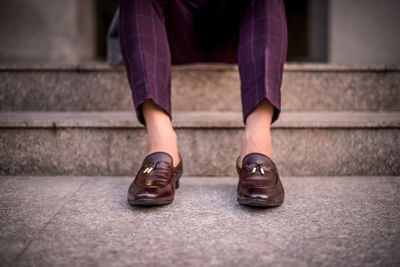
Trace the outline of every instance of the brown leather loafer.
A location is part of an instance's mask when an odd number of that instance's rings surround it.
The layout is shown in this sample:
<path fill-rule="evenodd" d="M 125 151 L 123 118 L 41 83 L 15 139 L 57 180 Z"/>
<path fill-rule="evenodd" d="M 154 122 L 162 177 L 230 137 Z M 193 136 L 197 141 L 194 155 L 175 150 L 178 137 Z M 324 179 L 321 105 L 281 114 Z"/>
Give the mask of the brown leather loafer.
<path fill-rule="evenodd" d="M 159 151 L 161 152 L 154 152 L 146 156 L 141 167 L 136 175 L 134 180 L 131 184 L 128 191 L 128 202 L 132 205 L 148 205 L 148 206 L 169 204 L 174 200 L 175 190 L 179 187 L 179 179 L 183 171 L 182 158 L 180 154 L 180 163 L 175 167 L 173 167 L 173 159 L 171 155 L 165 152 Z"/>
<path fill-rule="evenodd" d="M 239 168 L 239 156 L 236 161 L 236 169 L 239 176 L 239 180 L 237 190 L 237 199 L 240 204 L 254 206 L 262 206 L 269 207 L 278 206 L 282 204 L 284 200 L 284 189 L 282 184 L 275 164 L 270 157 L 261 153 L 254 152 L 248 154 L 243 158 L 242 167 Z"/>

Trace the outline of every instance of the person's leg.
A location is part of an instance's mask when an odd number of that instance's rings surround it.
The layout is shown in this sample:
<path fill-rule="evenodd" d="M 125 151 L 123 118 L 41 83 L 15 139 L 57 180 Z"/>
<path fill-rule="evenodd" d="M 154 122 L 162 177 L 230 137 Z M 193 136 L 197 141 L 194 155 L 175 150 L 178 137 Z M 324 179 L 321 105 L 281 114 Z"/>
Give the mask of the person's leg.
<path fill-rule="evenodd" d="M 177 166 L 181 160 L 178 155 L 177 136 L 171 124 L 171 103 L 170 94 L 171 88 L 170 73 L 171 59 L 168 40 L 165 25 L 166 0 L 140 1 L 142 0 L 120 0 L 119 30 L 121 51 L 128 78 L 132 91 L 132 95 L 136 113 L 138 120 L 147 128 L 147 155 L 153 152 L 162 151 L 169 153 L 173 158 L 174 166 Z"/>
<path fill-rule="evenodd" d="M 281 94 L 280 90 L 284 63 L 286 59 L 287 49 L 287 30 L 285 12 L 283 0 L 252 0 L 249 7 L 243 15 L 240 25 L 240 29 L 238 55 L 238 61 L 241 80 L 241 93 L 243 116 L 243 121 L 245 125 L 245 129 L 242 135 L 242 141 L 241 152 L 239 160 L 239 168 L 245 155 L 254 152 L 262 153 L 272 157 L 271 139 L 270 130 L 271 124 L 277 120 L 279 116 L 281 107 Z"/>

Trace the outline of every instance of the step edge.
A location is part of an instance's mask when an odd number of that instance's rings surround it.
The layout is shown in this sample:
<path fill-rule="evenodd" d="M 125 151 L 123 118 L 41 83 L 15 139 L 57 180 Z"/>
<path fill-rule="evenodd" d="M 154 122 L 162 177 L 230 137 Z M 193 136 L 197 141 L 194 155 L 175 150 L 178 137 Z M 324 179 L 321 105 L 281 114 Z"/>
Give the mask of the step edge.
<path fill-rule="evenodd" d="M 286 179 L 297 179 L 318 178 L 322 179 L 337 178 L 350 179 L 348 178 L 357 179 L 379 178 L 381 179 L 388 178 L 392 179 L 393 178 L 400 179 L 400 175 L 342 175 L 344 176 L 338 175 L 334 175 L 330 176 L 324 175 L 308 175 L 304 176 L 298 175 L 294 176 L 292 175 L 285 176 L 287 175 L 282 175 L 281 178 Z M 87 178 L 109 178 L 113 179 L 126 178 L 132 179 L 132 176 L 128 176 L 124 175 L 120 176 L 112 175 L 95 175 L 91 176 L 85 175 L 29 175 L 20 174 L 10 175 L 5 175 L 1 174 L 0 178 L 6 177 L 7 178 L 13 177 L 16 179 L 34 178 L 43 177 L 56 177 L 60 178 L 64 177 L 67 178 L 69 177 L 86 179 Z M 188 176 L 182 175 L 181 179 L 205 179 L 209 178 L 214 179 L 238 179 L 238 176 Z"/>
<path fill-rule="evenodd" d="M 84 62 L 76 64 L 64 63 L 22 63 L 0 63 L 0 72 L 81 72 L 123 72 L 124 68 L 123 65 L 113 67 L 103 62 Z M 400 72 L 400 65 L 388 64 L 343 64 L 321 63 L 296 63 L 286 63 L 284 67 L 284 72 Z M 172 65 L 171 67 L 173 71 L 238 71 L 238 64 L 218 63 L 189 63 L 191 64 Z"/>
<path fill-rule="evenodd" d="M 131 128 L 144 129 L 144 126 L 139 123 L 134 112 L 0 112 L 0 128 L 94 128 Z M 308 111 L 297 112 L 289 111 L 282 111 L 279 119 L 270 126 L 274 129 L 285 128 L 400 128 L 400 112 L 363 112 L 351 111 L 347 112 L 329 111 Z M 241 112 L 231 112 L 195 111 L 193 112 L 174 112 L 172 116 L 172 124 L 174 128 L 202 128 L 207 129 L 230 128 L 244 128 Z M 204 117 L 211 119 L 205 121 Z"/>

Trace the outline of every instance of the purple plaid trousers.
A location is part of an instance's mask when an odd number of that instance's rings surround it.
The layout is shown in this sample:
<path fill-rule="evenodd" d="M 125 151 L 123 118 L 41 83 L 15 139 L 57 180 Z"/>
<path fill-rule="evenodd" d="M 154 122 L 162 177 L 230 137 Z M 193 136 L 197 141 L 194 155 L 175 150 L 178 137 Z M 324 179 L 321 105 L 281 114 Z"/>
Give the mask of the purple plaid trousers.
<path fill-rule="evenodd" d="M 267 99 L 274 107 L 272 123 L 278 119 L 281 108 L 281 87 L 283 68 L 287 53 L 287 29 L 284 2 L 280 0 L 120 0 L 120 12 L 118 26 L 122 56 L 132 93 L 136 114 L 139 122 L 145 125 L 141 104 L 148 99 L 152 99 L 155 104 L 168 114 L 171 121 L 171 81 L 170 77 L 171 65 L 185 64 L 199 62 L 211 62 L 234 63 L 238 64 L 241 83 L 241 94 L 243 123 L 246 124 L 246 118 L 263 99 Z"/>

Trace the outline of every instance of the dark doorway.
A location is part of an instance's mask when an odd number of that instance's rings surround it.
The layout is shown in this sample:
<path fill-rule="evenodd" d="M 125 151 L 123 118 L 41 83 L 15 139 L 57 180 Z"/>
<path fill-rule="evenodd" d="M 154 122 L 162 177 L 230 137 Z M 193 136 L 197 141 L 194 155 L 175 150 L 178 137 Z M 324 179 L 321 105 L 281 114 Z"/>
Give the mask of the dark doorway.
<path fill-rule="evenodd" d="M 287 62 L 326 62 L 327 58 L 327 35 L 328 7 L 327 0 L 286 0 L 286 12 L 288 28 L 288 53 Z M 96 0 L 97 22 L 97 57 L 104 61 L 106 57 L 106 39 L 107 31 L 113 17 L 115 11 L 118 5 L 118 0 Z"/>
<path fill-rule="evenodd" d="M 96 41 L 97 45 L 96 49 L 97 53 L 97 57 L 101 60 L 105 60 L 107 51 L 106 43 L 106 39 L 108 28 L 112 20 L 114 13 L 118 6 L 118 0 L 96 0 L 96 12 L 97 14 L 96 18 L 97 30 L 96 34 L 97 38 Z"/>

